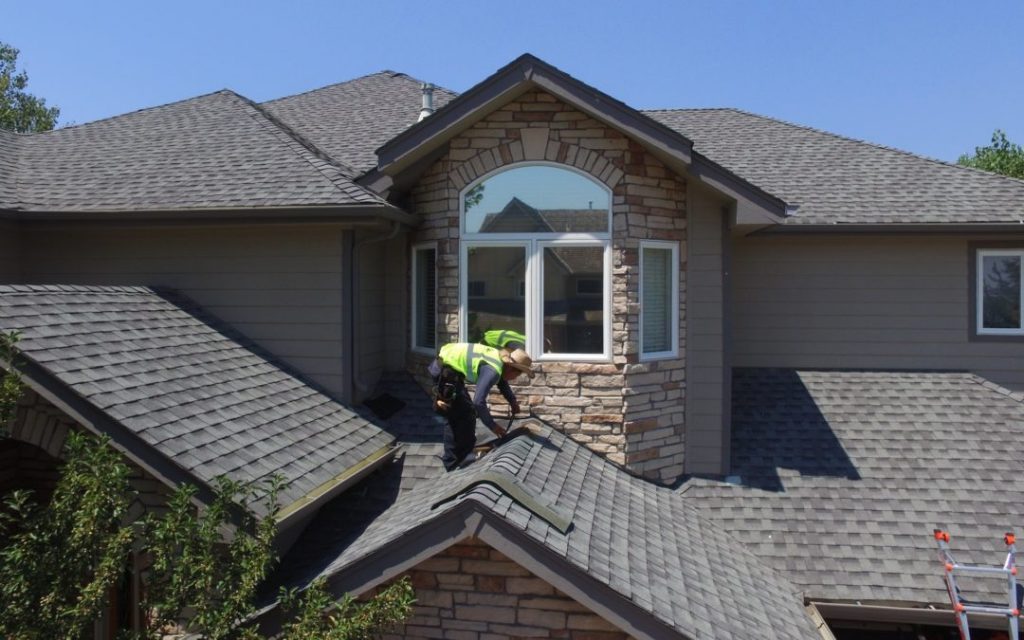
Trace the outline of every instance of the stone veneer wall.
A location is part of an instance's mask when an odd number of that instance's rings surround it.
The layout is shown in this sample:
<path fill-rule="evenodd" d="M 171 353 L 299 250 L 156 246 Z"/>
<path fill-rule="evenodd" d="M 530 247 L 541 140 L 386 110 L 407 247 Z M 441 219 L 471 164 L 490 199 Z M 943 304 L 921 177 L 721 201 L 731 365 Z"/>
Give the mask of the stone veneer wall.
<path fill-rule="evenodd" d="M 431 638 L 459 640 L 499 640 L 513 638 L 554 638 L 578 640 L 625 640 L 629 636 L 599 616 L 481 541 L 470 538 L 423 562 L 408 572 L 414 587 L 417 601 L 412 615 L 403 628 L 385 636 L 388 640 Z"/>
<path fill-rule="evenodd" d="M 648 478 L 669 483 L 683 473 L 684 441 L 686 282 L 686 182 L 636 142 L 544 92 L 532 91 L 503 106 L 451 141 L 448 152 L 428 169 L 412 192 L 413 209 L 424 217 L 424 224 L 411 241 L 437 243 L 438 344 L 459 340 L 459 192 L 474 180 L 498 168 L 523 161 L 540 160 L 566 164 L 583 171 L 607 185 L 613 192 L 612 359 L 610 363 L 545 362 L 537 367 L 540 373 L 529 385 L 516 385 L 516 393 L 535 413 L 565 431 L 571 438 Z M 652 362 L 639 361 L 639 242 L 644 239 L 678 240 L 680 263 L 679 358 Z M 421 376 L 429 358 L 411 352 L 409 370 Z"/>
<path fill-rule="evenodd" d="M 17 414 L 8 428 L 10 438 L 21 443 L 34 446 L 35 450 L 27 459 L 20 460 L 18 464 L 31 466 L 42 483 L 37 487 L 44 490 L 51 489 L 56 476 L 55 468 L 45 469 L 46 461 L 58 461 L 64 458 L 64 445 L 70 432 L 85 429 L 47 400 L 30 389 L 25 389 L 18 403 Z M 129 521 L 133 521 L 150 511 L 158 512 L 164 508 L 172 493 L 162 482 L 129 460 L 123 459 L 131 470 L 129 482 L 137 494 L 128 514 Z M 18 447 L 18 451 L 25 451 L 28 447 Z M 12 478 L 0 478 L 11 483 Z"/>

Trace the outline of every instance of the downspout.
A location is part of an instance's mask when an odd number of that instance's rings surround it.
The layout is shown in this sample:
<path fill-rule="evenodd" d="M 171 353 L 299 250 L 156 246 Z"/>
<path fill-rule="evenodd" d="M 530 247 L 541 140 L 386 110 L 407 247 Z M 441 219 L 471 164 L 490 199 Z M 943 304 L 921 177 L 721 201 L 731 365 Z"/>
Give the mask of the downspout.
<path fill-rule="evenodd" d="M 388 232 L 359 240 L 352 245 L 352 258 L 349 273 L 350 290 L 352 294 L 352 304 L 349 311 L 349 319 L 351 330 L 349 334 L 350 340 L 349 351 L 352 355 L 352 374 L 350 378 L 352 382 L 352 395 L 351 400 L 354 402 L 363 395 L 371 392 L 374 388 L 360 377 L 360 355 L 358 347 L 361 343 L 358 337 L 360 327 L 358 313 L 361 308 L 361 288 L 355 272 L 359 264 L 360 254 L 360 249 L 366 245 L 390 240 L 397 236 L 401 228 L 401 224 L 396 221 L 391 221 L 391 228 Z"/>

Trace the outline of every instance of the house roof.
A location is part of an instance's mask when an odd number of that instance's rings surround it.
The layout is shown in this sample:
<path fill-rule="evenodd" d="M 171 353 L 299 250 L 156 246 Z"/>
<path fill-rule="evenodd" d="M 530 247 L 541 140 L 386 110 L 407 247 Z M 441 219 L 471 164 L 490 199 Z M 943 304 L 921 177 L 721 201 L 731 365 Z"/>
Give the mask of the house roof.
<path fill-rule="evenodd" d="M 809 371 L 774 369 L 736 369 L 733 378 L 733 473 L 741 478 L 734 484 L 691 478 L 681 490 L 732 537 L 804 589 L 812 600 L 879 603 L 937 604 L 949 608 L 932 529 L 948 529 L 958 561 L 1000 565 L 1006 553 L 1001 536 L 1024 523 L 1024 464 L 1019 445 L 1024 432 L 1023 398 L 972 374 L 933 372 Z M 989 594 L 983 584 L 964 596 L 987 596 L 1005 602 L 1005 582 L 999 581 Z"/>
<path fill-rule="evenodd" d="M 3 134 L 0 141 L 8 167 L 0 166 L 0 209 L 24 212 L 133 211 L 283 207 L 364 207 L 391 208 L 383 199 L 352 182 L 352 170 L 325 155 L 253 103 L 231 91 L 223 91 L 86 124 L 30 135 Z M 16 172 L 10 172 L 11 158 L 16 158 Z"/>
<path fill-rule="evenodd" d="M 41 286 L 0 286 L 0 330 L 22 332 L 19 348 L 27 380 L 46 397 L 94 428 L 111 436 L 114 445 L 170 483 L 189 482 L 207 490 L 221 474 L 239 481 L 260 481 L 279 473 L 289 483 L 280 494 L 281 519 L 294 515 L 366 467 L 392 452 L 393 437 L 356 412 L 338 403 L 269 359 L 258 349 L 176 294 L 138 287 Z"/>
<path fill-rule="evenodd" d="M 418 121 L 422 103 L 422 82 L 402 73 L 384 70 L 380 72 L 307 92 L 262 103 L 263 108 L 333 157 L 362 173 L 377 167 L 376 149 Z M 458 94 L 440 87 L 434 87 L 434 108 L 442 108 Z"/>
<path fill-rule="evenodd" d="M 467 521 L 479 519 L 468 527 L 484 539 L 531 570 L 550 572 L 558 588 L 588 605 L 585 594 L 595 599 L 591 606 L 620 626 L 636 622 L 630 633 L 643 637 L 758 638 L 763 637 L 818 638 L 795 588 L 704 517 L 691 501 L 670 490 L 631 476 L 598 455 L 549 428 L 541 427 L 541 436 L 520 436 L 469 467 L 445 475 L 438 458 L 441 427 L 424 394 L 405 376 L 392 376 L 383 388 L 408 403 L 391 421 L 391 430 L 410 445 L 404 456 L 366 481 L 364 491 L 352 491 L 323 508 L 282 563 L 281 582 L 301 585 L 322 574 L 336 592 L 365 590 L 368 578 L 379 581 L 403 570 L 431 544 L 452 544 L 465 535 Z M 572 522 L 565 533 L 555 521 L 560 517 Z M 436 533 L 447 528 L 452 537 L 445 542 Z"/>
<path fill-rule="evenodd" d="M 851 225 L 1024 223 L 1024 181 L 964 167 L 734 109 L 683 109 L 644 111 L 648 116 L 693 139 L 695 150 L 797 208 L 785 225 Z"/>

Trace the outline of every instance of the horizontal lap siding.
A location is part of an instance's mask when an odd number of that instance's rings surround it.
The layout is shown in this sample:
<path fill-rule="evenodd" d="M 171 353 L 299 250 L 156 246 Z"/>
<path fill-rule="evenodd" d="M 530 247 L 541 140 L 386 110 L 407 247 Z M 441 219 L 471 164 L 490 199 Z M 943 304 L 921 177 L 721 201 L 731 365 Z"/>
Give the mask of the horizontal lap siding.
<path fill-rule="evenodd" d="M 727 460 L 723 444 L 724 414 L 723 382 L 725 373 L 724 356 L 722 269 L 722 212 L 720 203 L 701 192 L 693 190 L 690 202 L 690 236 L 687 245 L 688 286 L 687 291 L 687 349 L 686 431 L 685 470 L 689 473 L 719 473 L 724 471 Z"/>
<path fill-rule="evenodd" d="M 969 341 L 968 239 L 951 237 L 808 237 L 796 238 L 742 238 L 734 243 L 734 365 L 741 366 L 931 369 L 968 370 L 1015 389 L 1024 389 L 1024 342 L 1002 343 Z"/>
<path fill-rule="evenodd" d="M 338 395 L 343 391 L 341 323 L 342 315 L 342 231 L 328 227 L 253 226 L 188 228 L 114 229 L 43 227 L 27 228 L 22 231 L 23 282 L 31 284 L 81 284 L 167 286 L 178 290 L 221 319 L 285 362 Z"/>

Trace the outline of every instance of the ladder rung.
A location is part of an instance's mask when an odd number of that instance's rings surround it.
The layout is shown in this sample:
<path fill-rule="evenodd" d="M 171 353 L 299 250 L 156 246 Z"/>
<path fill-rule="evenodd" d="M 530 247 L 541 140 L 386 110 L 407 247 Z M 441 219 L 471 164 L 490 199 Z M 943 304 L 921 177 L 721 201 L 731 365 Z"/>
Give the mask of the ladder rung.
<path fill-rule="evenodd" d="M 952 571 L 959 573 L 966 573 L 983 574 L 1000 575 L 1005 576 L 1011 574 L 1010 570 L 1000 567 L 986 566 L 966 565 L 954 564 Z"/>
<path fill-rule="evenodd" d="M 986 606 L 980 605 L 974 605 L 962 604 L 963 612 L 968 613 L 987 613 L 1010 616 L 1013 616 L 1013 611 L 1007 607 Z"/>

